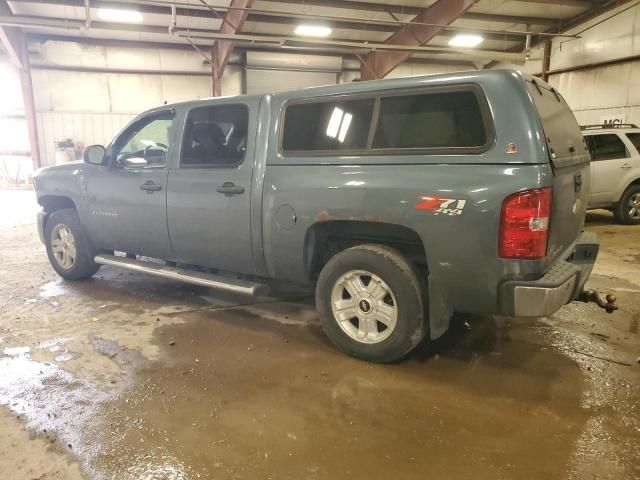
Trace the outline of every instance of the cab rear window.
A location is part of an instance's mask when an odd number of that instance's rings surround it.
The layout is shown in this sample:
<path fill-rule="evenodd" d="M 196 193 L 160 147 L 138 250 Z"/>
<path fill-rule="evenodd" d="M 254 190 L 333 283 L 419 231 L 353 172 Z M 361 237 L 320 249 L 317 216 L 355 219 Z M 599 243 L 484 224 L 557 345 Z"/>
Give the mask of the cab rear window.
<path fill-rule="evenodd" d="M 286 111 L 284 132 L 282 146 L 284 151 L 332 151 L 365 149 L 367 144 L 374 104 L 374 98 L 353 100 L 337 100 L 299 104 L 288 107 Z"/>

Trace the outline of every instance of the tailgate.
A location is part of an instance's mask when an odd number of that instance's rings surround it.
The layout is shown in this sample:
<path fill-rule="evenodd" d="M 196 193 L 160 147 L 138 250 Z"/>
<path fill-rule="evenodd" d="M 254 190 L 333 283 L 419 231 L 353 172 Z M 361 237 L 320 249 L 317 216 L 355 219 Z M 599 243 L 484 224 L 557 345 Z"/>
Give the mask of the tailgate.
<path fill-rule="evenodd" d="M 552 87 L 538 80 L 527 80 L 527 87 L 536 107 L 543 127 L 554 177 L 553 186 L 553 202 L 547 254 L 547 259 L 550 263 L 572 246 L 583 230 L 588 195 L 590 187 L 590 157 L 579 126 L 564 98 Z"/>

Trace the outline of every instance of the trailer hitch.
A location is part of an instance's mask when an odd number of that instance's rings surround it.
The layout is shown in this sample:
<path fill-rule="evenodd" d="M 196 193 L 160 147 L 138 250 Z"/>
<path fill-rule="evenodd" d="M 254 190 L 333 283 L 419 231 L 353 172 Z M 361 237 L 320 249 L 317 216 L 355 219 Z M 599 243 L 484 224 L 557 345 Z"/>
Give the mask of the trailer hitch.
<path fill-rule="evenodd" d="M 612 313 L 619 308 L 615 303 L 617 299 L 615 295 L 609 294 L 606 295 L 604 300 L 598 291 L 592 290 L 585 290 L 581 292 L 578 298 L 578 301 L 588 303 L 592 302 L 597 304 L 600 308 L 604 309 L 608 314 Z"/>

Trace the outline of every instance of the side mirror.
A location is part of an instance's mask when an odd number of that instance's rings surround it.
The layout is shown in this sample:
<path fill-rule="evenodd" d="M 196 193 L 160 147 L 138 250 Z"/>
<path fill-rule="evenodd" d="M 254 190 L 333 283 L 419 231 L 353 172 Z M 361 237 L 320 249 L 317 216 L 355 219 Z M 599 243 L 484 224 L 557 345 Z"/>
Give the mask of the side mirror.
<path fill-rule="evenodd" d="M 98 165 L 102 165 L 106 155 L 106 150 L 104 146 L 100 145 L 93 145 L 85 148 L 83 155 L 84 162 L 91 164 Z"/>

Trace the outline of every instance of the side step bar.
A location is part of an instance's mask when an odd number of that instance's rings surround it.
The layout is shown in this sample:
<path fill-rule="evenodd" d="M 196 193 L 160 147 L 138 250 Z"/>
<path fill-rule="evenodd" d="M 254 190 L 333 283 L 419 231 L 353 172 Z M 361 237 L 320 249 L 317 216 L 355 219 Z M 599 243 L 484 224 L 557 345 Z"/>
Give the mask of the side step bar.
<path fill-rule="evenodd" d="M 94 261 L 99 264 L 113 266 L 129 270 L 148 274 L 164 278 L 202 286 L 210 287 L 235 293 L 251 296 L 264 295 L 268 289 L 267 285 L 248 281 L 200 272 L 183 268 L 178 268 L 111 255 L 104 254 L 95 256 Z"/>

